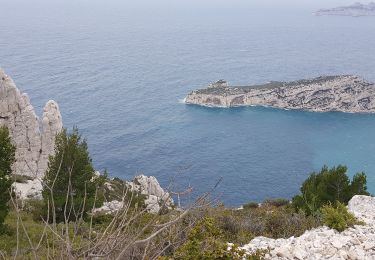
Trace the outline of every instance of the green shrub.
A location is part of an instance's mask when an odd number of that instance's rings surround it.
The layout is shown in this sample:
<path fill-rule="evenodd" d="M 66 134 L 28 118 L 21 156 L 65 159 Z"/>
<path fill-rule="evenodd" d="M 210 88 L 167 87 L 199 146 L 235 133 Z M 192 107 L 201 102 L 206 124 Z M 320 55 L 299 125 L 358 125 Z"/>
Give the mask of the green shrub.
<path fill-rule="evenodd" d="M 263 204 L 271 206 L 278 207 L 289 205 L 290 201 L 286 199 L 280 198 L 276 198 L 278 199 L 268 199 L 263 202 Z"/>
<path fill-rule="evenodd" d="M 209 217 L 205 217 L 197 223 L 193 229 L 189 232 L 187 241 L 175 252 L 172 259 L 224 259 L 244 259 L 245 255 L 245 251 L 240 249 L 235 245 L 231 246 L 228 251 L 228 245 L 223 236 L 223 231 L 219 227 L 218 222 L 214 219 Z M 246 256 L 245 260 L 246 259 L 260 259 L 261 252 L 252 256 Z"/>
<path fill-rule="evenodd" d="M 339 165 L 338 167 L 329 168 L 325 166 L 319 173 L 312 173 L 304 182 L 300 190 L 301 194 L 294 197 L 292 201 L 292 204 L 297 211 L 302 210 L 308 214 L 316 214 L 322 206 L 330 203 L 334 204 L 337 201 L 346 204 L 355 195 L 369 195 L 366 184 L 367 182 L 365 173 L 356 173 L 351 182 L 347 174 L 347 167 Z"/>
<path fill-rule="evenodd" d="M 9 211 L 8 203 L 10 199 L 10 190 L 12 182 L 11 177 L 11 166 L 15 159 L 15 152 L 16 148 L 11 142 L 9 131 L 6 127 L 0 127 L 0 234 L 4 232 L 5 230 L 4 222 L 7 215 Z"/>
<path fill-rule="evenodd" d="M 332 206 L 331 204 L 323 206 L 321 210 L 323 220 L 324 224 L 331 228 L 335 229 L 340 232 L 356 224 L 360 224 L 362 222 L 357 221 L 357 220 L 353 214 L 349 212 L 345 205 L 343 203 L 337 202 L 335 206 Z"/>
<path fill-rule="evenodd" d="M 44 220 L 46 214 L 44 209 L 45 205 L 43 200 L 33 199 L 28 199 L 30 200 L 25 200 L 23 208 L 22 207 L 23 211 L 31 215 L 32 216 L 32 220 L 36 222 L 42 222 L 43 218 Z"/>
<path fill-rule="evenodd" d="M 68 134 L 65 128 L 61 133 L 57 135 L 55 143 L 55 155 L 50 157 L 48 167 L 44 179 L 44 189 L 42 193 L 46 207 L 49 200 L 50 211 L 55 213 L 50 221 L 63 222 L 66 217 L 68 221 L 73 221 L 82 217 L 81 212 L 85 218 L 87 211 L 91 210 L 93 206 L 100 207 L 103 201 L 101 194 L 97 194 L 97 188 L 104 184 L 103 178 L 96 176 L 88 150 L 86 140 L 82 139 L 77 128 L 74 128 L 72 133 Z M 54 210 L 52 207 L 54 204 Z"/>
<path fill-rule="evenodd" d="M 249 209 L 258 208 L 259 206 L 260 205 L 256 202 L 250 202 L 243 205 L 244 210 L 245 209 Z"/>

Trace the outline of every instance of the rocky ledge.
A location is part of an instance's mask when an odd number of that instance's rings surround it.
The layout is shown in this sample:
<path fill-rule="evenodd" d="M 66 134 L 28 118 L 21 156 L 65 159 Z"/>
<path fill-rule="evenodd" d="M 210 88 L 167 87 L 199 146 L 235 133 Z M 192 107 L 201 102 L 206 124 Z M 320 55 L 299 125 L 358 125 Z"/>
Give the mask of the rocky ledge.
<path fill-rule="evenodd" d="M 375 197 L 355 195 L 348 204 L 348 209 L 360 220 L 366 223 L 365 225 L 357 225 L 340 233 L 327 227 L 323 227 L 307 231 L 301 237 L 293 237 L 286 239 L 272 239 L 264 237 L 257 237 L 248 244 L 241 248 L 250 253 L 252 253 L 259 249 L 265 249 L 270 251 L 266 255 L 265 259 L 353 259 L 375 259 Z"/>
<path fill-rule="evenodd" d="M 348 75 L 341 75 L 339 76 L 328 76 L 290 82 L 271 82 L 263 85 L 243 86 L 229 86 L 227 82 L 222 80 L 215 83 L 211 84 L 206 88 L 193 91 L 185 98 L 185 103 L 213 107 L 263 106 L 286 109 L 294 109 L 320 112 L 335 111 L 355 113 L 375 113 L 375 84 L 367 81 L 358 76 Z"/>
<path fill-rule="evenodd" d="M 328 9 L 321 9 L 314 13 L 314 14 L 319 16 L 324 15 L 345 16 L 359 17 L 362 16 L 375 16 L 375 2 L 371 2 L 367 4 L 356 3 L 352 5 L 339 7 Z"/>

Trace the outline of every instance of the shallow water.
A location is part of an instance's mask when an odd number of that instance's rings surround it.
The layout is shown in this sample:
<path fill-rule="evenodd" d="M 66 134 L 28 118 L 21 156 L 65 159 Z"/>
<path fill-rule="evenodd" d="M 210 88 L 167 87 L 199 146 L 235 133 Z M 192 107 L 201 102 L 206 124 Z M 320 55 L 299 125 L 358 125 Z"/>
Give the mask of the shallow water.
<path fill-rule="evenodd" d="M 97 4 L 91 5 L 83 1 L 78 4 L 40 5 L 3 3 L 4 9 L 0 18 L 0 64 L 22 90 L 28 92 L 37 111 L 41 115 L 43 104 L 50 98 L 57 99 L 67 128 L 77 125 L 88 140 L 90 151 L 96 168 L 100 170 L 107 168 L 111 175 L 129 178 L 141 172 L 155 176 L 166 186 L 172 178 L 175 190 L 183 190 L 190 185 L 195 189 L 192 197 L 209 190 L 223 177 L 214 195 L 229 205 L 234 206 L 250 201 L 273 197 L 292 197 L 309 172 L 320 169 L 324 164 L 333 166 L 341 163 L 347 165 L 351 174 L 360 171 L 367 172 L 370 192 L 375 192 L 375 115 L 332 113 L 314 113 L 251 107 L 247 108 L 217 109 L 185 105 L 179 102 L 190 91 L 222 78 L 234 84 L 253 84 L 276 80 L 286 81 L 323 75 L 346 74 L 358 74 L 374 82 L 375 52 L 374 17 L 353 18 L 347 17 L 313 17 L 309 8 L 297 8 L 283 12 L 269 8 L 254 9 L 251 5 L 240 8 L 195 8 L 155 9 L 129 8 L 119 3 Z"/>

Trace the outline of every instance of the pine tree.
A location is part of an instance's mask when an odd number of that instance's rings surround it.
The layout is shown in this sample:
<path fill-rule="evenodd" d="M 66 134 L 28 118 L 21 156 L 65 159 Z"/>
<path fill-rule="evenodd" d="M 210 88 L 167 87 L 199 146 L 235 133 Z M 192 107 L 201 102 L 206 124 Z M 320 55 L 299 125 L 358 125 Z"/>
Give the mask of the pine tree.
<path fill-rule="evenodd" d="M 75 220 L 86 215 L 87 211 L 91 209 L 94 203 L 96 190 L 99 183 L 92 165 L 92 161 L 89 155 L 88 148 L 86 140 L 81 138 L 77 128 L 74 128 L 72 133 L 68 134 L 65 128 L 61 133 L 57 135 L 55 143 L 55 155 L 49 157 L 49 164 L 44 179 L 44 189 L 42 193 L 46 205 L 50 204 L 50 212 L 55 212 L 55 217 L 51 213 L 52 220 L 59 222 Z M 96 201 L 96 206 L 100 206 L 100 201 Z"/>
<path fill-rule="evenodd" d="M 10 190 L 12 182 L 11 177 L 12 169 L 11 171 L 11 166 L 15 159 L 15 152 L 16 148 L 11 142 L 8 128 L 4 127 L 0 127 L 0 233 L 4 231 L 4 221 L 9 211 L 8 203 L 10 199 Z"/>
<path fill-rule="evenodd" d="M 319 173 L 313 173 L 303 182 L 301 189 L 301 195 L 298 195 L 293 198 L 293 204 L 296 209 L 305 211 L 308 214 L 315 214 L 323 206 L 329 204 L 335 204 L 337 201 L 345 204 L 355 195 L 369 195 L 366 185 L 367 181 L 365 173 L 356 173 L 351 182 L 347 174 L 347 167 L 341 165 L 329 169 L 328 167 L 324 166 Z"/>

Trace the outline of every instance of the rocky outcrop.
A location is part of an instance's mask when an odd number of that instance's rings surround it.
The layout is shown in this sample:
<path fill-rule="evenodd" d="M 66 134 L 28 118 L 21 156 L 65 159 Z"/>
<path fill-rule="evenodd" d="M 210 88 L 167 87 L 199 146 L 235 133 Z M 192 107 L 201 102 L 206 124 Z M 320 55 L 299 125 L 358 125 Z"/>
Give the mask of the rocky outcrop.
<path fill-rule="evenodd" d="M 359 17 L 360 16 L 375 16 L 375 3 L 373 2 L 366 4 L 356 3 L 352 5 L 339 7 L 328 9 L 321 9 L 314 13 L 315 15 L 319 16 L 324 15 L 345 16 Z"/>
<path fill-rule="evenodd" d="M 139 175 L 134 178 L 133 181 L 127 181 L 126 184 L 130 191 L 136 192 L 146 196 L 144 201 L 147 211 L 156 215 L 162 208 L 164 206 L 168 208 L 172 207 L 174 203 L 173 199 L 170 197 L 169 193 L 164 190 L 160 185 L 156 178 L 152 176 Z M 113 201 L 107 202 L 101 207 L 94 210 L 94 213 L 98 213 L 111 214 L 123 208 L 124 205 L 122 201 L 114 200 Z M 105 185 L 107 189 L 113 191 L 114 189 L 110 182 L 106 182 Z"/>
<path fill-rule="evenodd" d="M 353 197 L 349 203 L 348 208 L 358 219 L 364 221 L 366 225 L 357 225 L 340 233 L 327 227 L 322 227 L 305 232 L 301 237 L 293 237 L 286 239 L 272 239 L 264 237 L 257 237 L 242 248 L 249 253 L 255 252 L 258 249 L 264 249 L 271 250 L 266 255 L 265 259 L 357 259 L 375 259 L 375 197 L 361 196 L 358 195 Z"/>
<path fill-rule="evenodd" d="M 43 117 L 41 123 L 39 120 L 30 101 L 29 97 L 25 93 L 21 93 L 11 78 L 5 74 L 0 68 L 0 126 L 6 126 L 9 128 L 11 137 L 16 147 L 16 160 L 12 167 L 14 174 L 29 176 L 35 178 L 39 178 L 43 176 L 47 168 L 48 160 L 48 156 L 54 152 L 54 142 L 56 134 L 62 130 L 62 118 L 57 103 L 53 101 L 49 101 L 44 108 Z"/>
<path fill-rule="evenodd" d="M 34 199 L 38 200 L 42 199 L 42 192 L 43 188 L 42 183 L 40 179 L 37 178 L 32 180 L 28 180 L 23 183 L 15 182 L 12 184 L 13 190 L 18 198 L 22 200 L 22 201 L 30 199 Z"/>
<path fill-rule="evenodd" d="M 135 191 L 146 196 L 145 204 L 148 211 L 152 213 L 156 213 L 160 211 L 162 205 L 169 207 L 174 204 L 173 200 L 168 192 L 165 191 L 160 185 L 157 179 L 153 176 L 140 175 L 135 177 L 133 181 L 127 182 L 132 191 Z"/>
<path fill-rule="evenodd" d="M 97 208 L 93 210 L 93 213 L 96 214 L 113 214 L 122 209 L 123 209 L 124 205 L 125 204 L 121 201 L 115 200 L 111 201 L 102 203 L 104 204 L 99 208 Z"/>
<path fill-rule="evenodd" d="M 346 75 L 344 76 L 337 76 L 319 77 L 314 79 L 289 82 L 272 82 L 264 85 L 244 86 L 236 86 L 230 87 L 223 83 L 217 84 L 212 84 L 207 88 L 191 92 L 185 99 L 185 104 L 193 104 L 214 107 L 260 106 L 266 106 L 285 109 L 293 109 L 322 112 L 331 111 L 371 113 L 375 113 L 375 85 L 357 76 Z"/>

